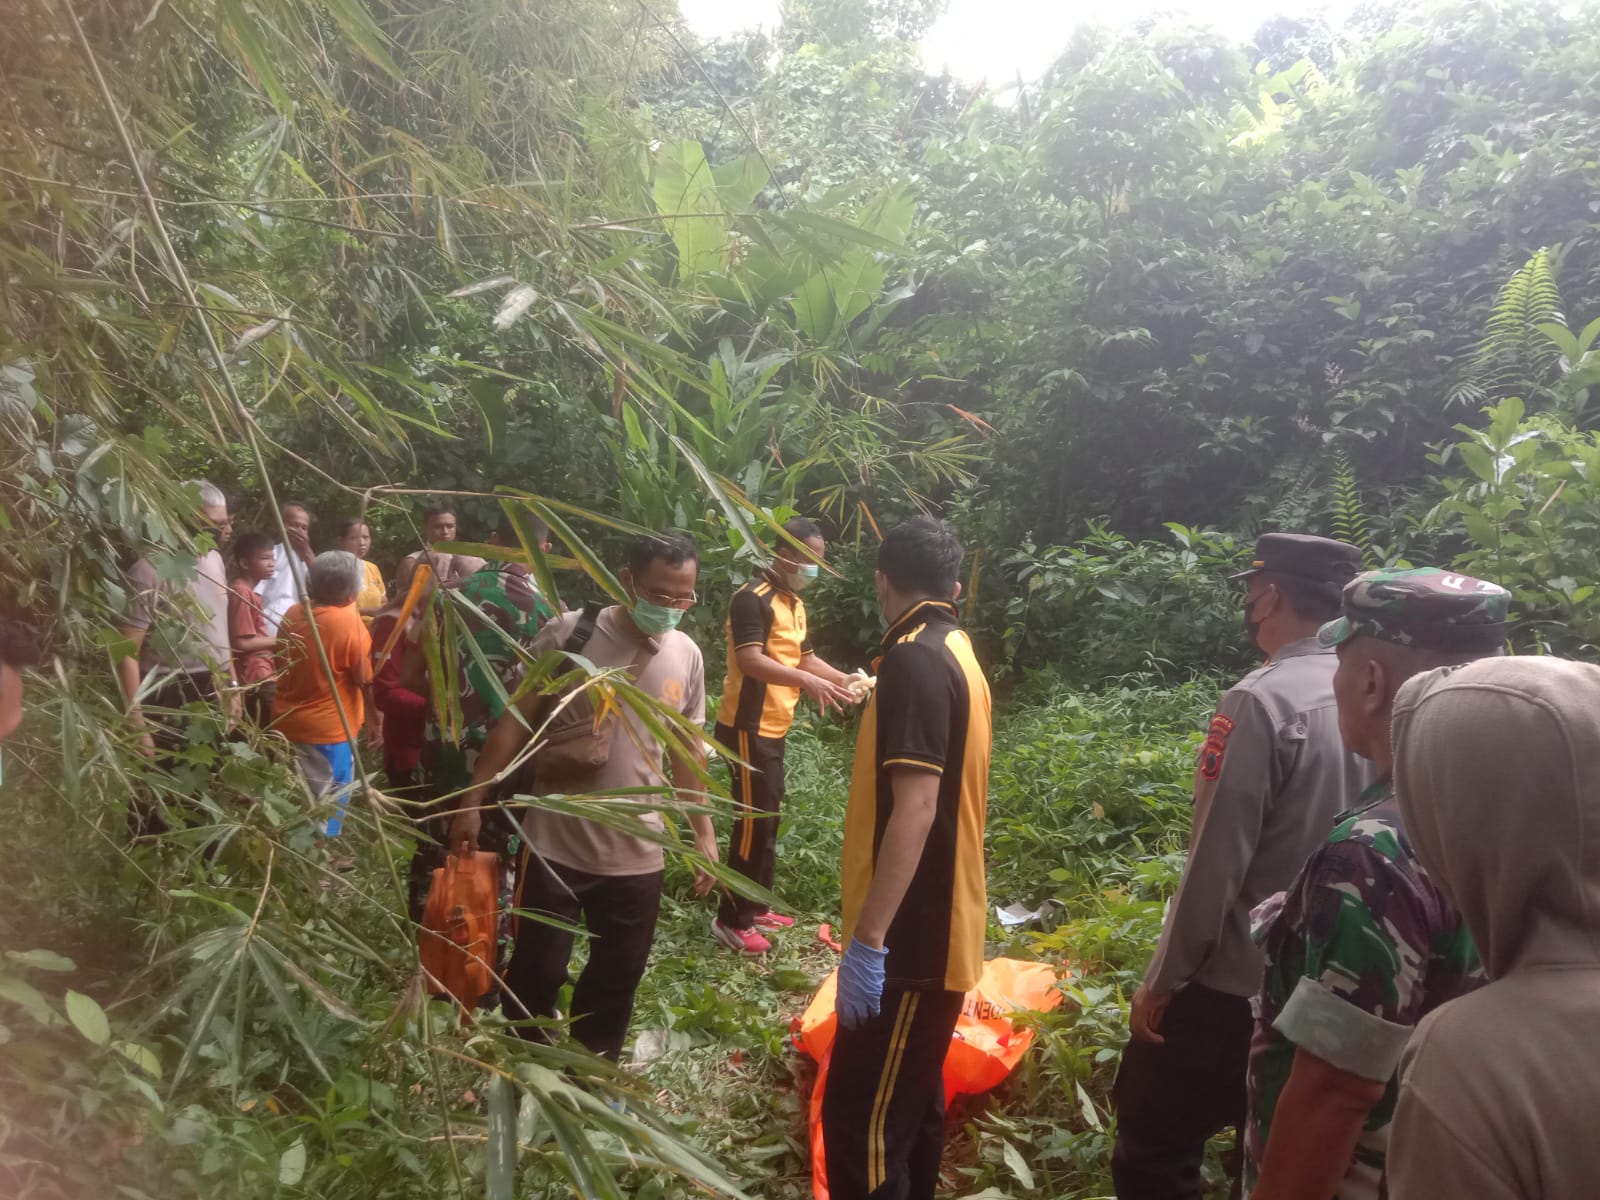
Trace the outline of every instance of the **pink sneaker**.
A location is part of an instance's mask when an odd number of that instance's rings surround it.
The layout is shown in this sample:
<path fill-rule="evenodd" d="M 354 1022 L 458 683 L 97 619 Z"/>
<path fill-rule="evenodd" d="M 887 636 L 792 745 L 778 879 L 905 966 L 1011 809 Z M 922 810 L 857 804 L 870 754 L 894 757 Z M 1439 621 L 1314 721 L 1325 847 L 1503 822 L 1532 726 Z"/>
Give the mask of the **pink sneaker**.
<path fill-rule="evenodd" d="M 725 925 L 718 919 L 714 918 L 711 927 L 711 931 L 714 938 L 735 951 L 746 955 L 755 956 L 763 954 L 771 949 L 771 943 L 753 928 L 742 930 L 735 929 Z"/>
<path fill-rule="evenodd" d="M 762 929 L 778 930 L 792 928 L 796 923 L 793 917 L 776 913 L 770 910 L 756 916 L 754 921 L 755 926 Z"/>

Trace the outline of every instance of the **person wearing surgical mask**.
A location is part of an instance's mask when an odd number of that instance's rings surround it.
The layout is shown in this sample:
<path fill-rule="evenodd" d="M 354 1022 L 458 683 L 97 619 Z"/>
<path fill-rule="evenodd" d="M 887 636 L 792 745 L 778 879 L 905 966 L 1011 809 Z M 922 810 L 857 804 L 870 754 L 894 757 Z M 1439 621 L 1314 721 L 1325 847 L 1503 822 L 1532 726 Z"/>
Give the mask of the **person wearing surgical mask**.
<path fill-rule="evenodd" d="M 576 925 L 587 929 L 587 961 L 576 980 L 569 1009 L 571 1037 L 589 1050 L 616 1061 L 624 1048 L 636 989 L 646 967 L 659 911 L 664 873 L 662 799 L 702 805 L 700 729 L 705 709 L 704 666 L 700 647 L 676 626 L 697 601 L 698 553 L 693 541 L 680 533 L 664 532 L 637 538 L 618 577 L 629 603 L 562 614 L 547 621 L 528 648 L 531 660 L 566 650 L 598 668 L 624 672 L 637 689 L 681 716 L 693 735 L 652 713 L 648 721 L 625 698 L 595 708 L 612 725 L 605 760 L 575 778 L 563 778 L 558 791 L 571 795 L 611 794 L 613 821 L 601 822 L 539 806 L 525 809 L 514 908 L 539 917 L 517 917 L 512 958 L 503 973 L 502 1007 L 514 1030 L 531 1039 L 546 1039 L 568 976 Z M 462 794 L 450 832 L 451 845 L 477 844 L 485 806 L 494 807 L 489 787 L 517 761 L 530 740 L 530 728 L 544 727 L 540 688 L 533 688 L 511 705 L 492 727 L 473 765 L 471 786 Z M 709 814 L 685 813 L 697 852 L 712 863 L 718 859 L 717 839 Z M 700 870 L 695 892 L 709 895 L 714 878 Z M 532 785 L 539 790 L 540 762 L 535 758 Z"/>
<path fill-rule="evenodd" d="M 855 702 L 845 675 L 815 654 L 808 633 L 806 609 L 799 595 L 818 578 L 826 547 L 817 522 L 798 516 L 783 525 L 788 538 L 778 547 L 774 561 L 732 596 L 726 629 L 728 665 L 715 732 L 718 743 L 734 751 L 740 761 L 730 759 L 731 793 L 740 813 L 730 833 L 727 864 L 766 890 L 773 886 L 779 816 L 784 795 L 786 738 L 802 691 L 825 712 Z M 765 903 L 725 890 L 711 928 L 713 938 L 741 954 L 760 955 L 772 948 L 767 934 L 794 926 L 794 918 L 770 911 Z"/>

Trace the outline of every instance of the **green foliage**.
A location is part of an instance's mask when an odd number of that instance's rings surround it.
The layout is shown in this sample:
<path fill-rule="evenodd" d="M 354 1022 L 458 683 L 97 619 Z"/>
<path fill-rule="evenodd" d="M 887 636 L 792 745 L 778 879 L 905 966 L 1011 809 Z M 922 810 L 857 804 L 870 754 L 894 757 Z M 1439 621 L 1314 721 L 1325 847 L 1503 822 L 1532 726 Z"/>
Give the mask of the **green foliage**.
<path fill-rule="evenodd" d="M 1547 330 L 1552 327 L 1565 331 L 1565 319 L 1550 250 L 1541 248 L 1507 281 L 1496 300 L 1483 339 L 1472 362 L 1470 375 L 1455 389 L 1454 398 L 1476 402 L 1509 394 L 1524 394 L 1543 383 L 1557 362 L 1557 351 Z"/>
<path fill-rule="evenodd" d="M 1461 439 L 1438 456 L 1440 465 L 1453 472 L 1443 482 L 1448 497 L 1430 513 L 1431 520 L 1458 534 L 1467 547 L 1455 561 L 1462 570 L 1499 583 L 1513 591 L 1517 641 L 1525 647 L 1588 656 L 1600 645 L 1600 598 L 1594 585 L 1600 569 L 1600 435 L 1572 429 L 1553 415 L 1527 417 L 1523 401 L 1514 397 L 1485 412 L 1489 422 L 1483 430 L 1459 425 Z"/>
<path fill-rule="evenodd" d="M 1341 449 L 1334 453 L 1331 464 L 1331 487 L 1332 495 L 1331 526 L 1332 536 L 1359 547 L 1368 561 L 1373 557 L 1370 526 L 1363 504 L 1354 468 L 1347 454 Z"/>
<path fill-rule="evenodd" d="M 1237 570 L 1242 547 L 1229 535 L 1191 529 L 1175 523 L 1168 526 L 1171 542 L 1134 542 L 1099 528 L 1074 546 L 1036 548 L 1029 540 L 1004 561 L 1005 583 L 999 590 L 1004 599 L 1006 658 L 1013 667 L 1059 666 L 1072 680 L 1094 681 L 1141 672 L 1182 678 L 1198 663 L 1216 670 L 1243 663 L 1252 651 L 1244 634 L 1237 586 L 1228 582 L 1228 575 Z"/>

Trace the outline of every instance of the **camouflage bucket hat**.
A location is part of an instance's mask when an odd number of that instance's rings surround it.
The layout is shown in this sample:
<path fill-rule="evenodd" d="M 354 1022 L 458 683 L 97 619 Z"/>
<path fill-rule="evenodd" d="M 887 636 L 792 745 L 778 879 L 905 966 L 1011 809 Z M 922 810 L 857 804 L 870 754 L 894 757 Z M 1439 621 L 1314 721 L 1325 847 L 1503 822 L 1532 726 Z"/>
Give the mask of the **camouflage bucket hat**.
<path fill-rule="evenodd" d="M 1510 593 L 1496 584 L 1432 567 L 1408 569 L 1390 568 L 1366 572 L 1355 577 L 1342 591 L 1343 614 L 1322 627 L 1317 638 L 1323 647 L 1335 647 L 1357 636 L 1370 636 L 1397 644 L 1445 652 L 1491 652 L 1505 642 Z"/>

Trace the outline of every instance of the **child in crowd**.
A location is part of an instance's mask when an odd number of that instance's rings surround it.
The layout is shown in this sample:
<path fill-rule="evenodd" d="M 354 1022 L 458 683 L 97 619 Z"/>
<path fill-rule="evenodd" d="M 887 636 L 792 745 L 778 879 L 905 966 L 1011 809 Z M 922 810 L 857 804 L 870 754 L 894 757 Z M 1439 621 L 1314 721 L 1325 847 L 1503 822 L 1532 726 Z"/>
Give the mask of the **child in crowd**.
<path fill-rule="evenodd" d="M 256 591 L 257 585 L 272 578 L 275 572 L 274 540 L 263 532 L 249 532 L 238 537 L 231 547 L 236 576 L 230 585 L 227 618 L 236 682 L 243 688 L 246 714 L 257 727 L 265 728 L 271 718 L 275 684 L 273 654 L 276 640 L 270 633 L 260 598 Z"/>

